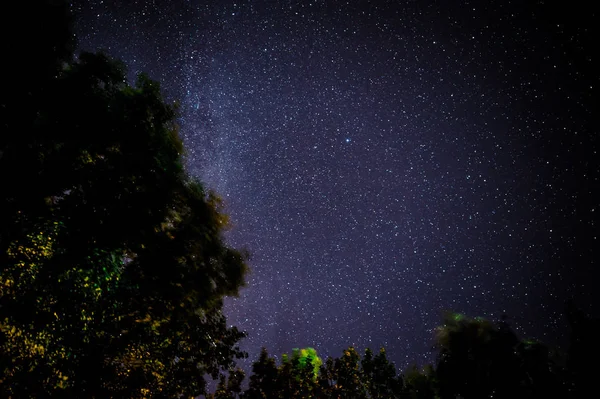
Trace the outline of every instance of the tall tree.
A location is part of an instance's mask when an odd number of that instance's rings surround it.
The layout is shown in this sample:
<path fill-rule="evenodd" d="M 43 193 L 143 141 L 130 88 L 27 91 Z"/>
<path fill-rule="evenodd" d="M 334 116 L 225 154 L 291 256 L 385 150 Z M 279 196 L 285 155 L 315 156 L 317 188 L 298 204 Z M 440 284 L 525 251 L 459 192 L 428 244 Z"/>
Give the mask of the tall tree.
<path fill-rule="evenodd" d="M 102 54 L 82 54 L 72 62 L 62 49 L 70 45 L 49 40 L 50 49 L 37 49 L 39 58 L 50 61 L 25 67 L 31 74 L 38 73 L 28 95 L 1 96 L 5 132 L 0 143 L 0 177 L 7 189 L 0 192 L 0 397 L 161 397 L 194 396 L 205 392 L 204 376 L 231 367 L 233 359 L 244 355 L 236 345 L 244 334 L 227 326 L 221 310 L 224 295 L 236 295 L 244 280 L 246 255 L 225 245 L 221 236 L 227 222 L 218 197 L 204 190 L 201 184 L 186 175 L 182 160 L 182 146 L 175 123 L 176 109 L 163 101 L 159 84 L 141 74 L 135 87 L 128 85 L 124 66 Z M 5 115 L 7 109 L 19 116 Z M 45 12 L 45 7 L 32 12 Z"/>
<path fill-rule="evenodd" d="M 416 365 L 412 365 L 405 371 L 403 381 L 404 385 L 402 394 L 400 397 L 403 399 L 434 399 L 438 398 L 437 394 L 435 370 L 431 365 L 426 366 L 422 371 Z"/>
<path fill-rule="evenodd" d="M 350 347 L 344 351 L 342 357 L 335 360 L 335 366 L 337 377 L 335 388 L 336 394 L 345 399 L 367 399 L 366 388 L 360 366 L 360 356 L 354 347 Z"/>
<path fill-rule="evenodd" d="M 245 393 L 244 398 L 251 399 L 265 399 L 276 398 L 276 387 L 278 379 L 278 371 L 275 360 L 269 356 L 267 350 L 263 346 L 258 360 L 253 363 L 252 370 L 253 374 L 250 378 L 249 387 Z"/>
<path fill-rule="evenodd" d="M 378 354 L 374 356 L 371 349 L 366 349 L 361 364 L 364 384 L 366 385 L 370 398 L 375 399 L 380 399 L 400 397 L 402 390 L 402 378 L 397 375 L 395 365 L 388 360 L 385 349 L 381 348 Z"/>
<path fill-rule="evenodd" d="M 317 390 L 317 377 L 319 368 L 322 362 L 313 348 L 299 349 L 297 348 L 293 350 L 291 357 L 286 354 L 282 355 L 282 362 L 278 372 L 277 386 L 278 388 L 277 397 L 282 398 L 294 398 L 301 399 L 314 397 Z"/>
<path fill-rule="evenodd" d="M 238 368 L 230 371 L 228 379 L 223 373 L 219 377 L 219 381 L 217 385 L 215 393 L 207 395 L 207 399 L 233 399 L 240 398 L 242 390 L 242 384 L 245 376 L 244 371 Z"/>
<path fill-rule="evenodd" d="M 242 385 L 245 378 L 245 372 L 241 368 L 237 368 L 231 372 L 230 370 L 228 381 L 227 388 L 234 398 L 238 398 L 241 397 L 242 391 Z"/>
<path fill-rule="evenodd" d="M 536 398 L 543 398 L 549 395 L 560 395 L 564 394 L 558 369 L 549 354 L 548 348 L 541 344 L 533 341 L 520 341 L 504 319 L 497 325 L 480 318 L 473 319 L 457 314 L 447 314 L 444 325 L 438 328 L 437 344 L 439 352 L 436 374 L 441 398 L 453 398 L 459 395 L 465 399 L 486 397 L 507 398 L 521 397 Z"/>

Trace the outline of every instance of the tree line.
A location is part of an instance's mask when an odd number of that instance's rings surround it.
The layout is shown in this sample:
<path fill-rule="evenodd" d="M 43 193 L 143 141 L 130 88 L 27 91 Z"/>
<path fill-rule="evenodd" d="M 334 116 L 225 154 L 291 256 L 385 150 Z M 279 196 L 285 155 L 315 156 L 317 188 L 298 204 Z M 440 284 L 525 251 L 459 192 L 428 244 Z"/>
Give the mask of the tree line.
<path fill-rule="evenodd" d="M 399 374 L 383 347 L 376 353 L 367 348 L 362 356 L 353 346 L 345 349 L 339 358 L 328 358 L 324 363 L 312 348 L 294 351 L 291 357 L 284 355 L 279 366 L 263 347 L 258 360 L 254 362 L 247 386 L 242 385 L 246 374 L 240 369 L 231 370 L 228 378 L 222 374 L 215 392 L 206 397 L 210 399 L 273 399 L 277 398 L 370 399 L 416 399 L 541 398 L 585 398 L 593 391 L 593 378 L 598 372 L 597 360 L 599 353 L 595 338 L 600 324 L 569 303 L 567 313 L 572 335 L 568 353 L 562 353 L 537 341 L 519 339 L 505 318 L 496 323 L 480 318 L 471 318 L 455 313 L 447 313 L 435 334 L 436 362 L 421 369 L 414 365 Z"/>

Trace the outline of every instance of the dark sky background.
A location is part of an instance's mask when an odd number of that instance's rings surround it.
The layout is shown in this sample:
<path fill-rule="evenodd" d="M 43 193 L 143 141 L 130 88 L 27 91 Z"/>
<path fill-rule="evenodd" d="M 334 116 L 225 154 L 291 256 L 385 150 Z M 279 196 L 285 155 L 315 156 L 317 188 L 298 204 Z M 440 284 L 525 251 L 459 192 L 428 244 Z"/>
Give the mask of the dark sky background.
<path fill-rule="evenodd" d="M 598 46 L 591 2 L 560 2 L 561 8 L 543 1 L 198 1 L 194 0 L 134 1 L 73 1 L 80 49 L 95 51 L 101 48 L 128 64 L 131 78 L 143 70 L 162 83 L 167 98 L 180 100 L 181 130 L 186 144 L 189 169 L 223 197 L 233 225 L 226 238 L 234 246 L 250 249 L 252 273 L 240 297 L 226 301 L 226 312 L 231 324 L 249 332 L 243 346 L 254 360 L 263 345 L 275 356 L 296 347 L 314 346 L 322 356 L 337 356 L 350 344 L 359 348 L 384 346 L 399 368 L 432 360 L 433 333 L 445 309 L 496 320 L 505 312 L 520 335 L 553 344 L 565 344 L 564 301 L 572 296 L 585 311 L 597 315 L 598 201 Z"/>

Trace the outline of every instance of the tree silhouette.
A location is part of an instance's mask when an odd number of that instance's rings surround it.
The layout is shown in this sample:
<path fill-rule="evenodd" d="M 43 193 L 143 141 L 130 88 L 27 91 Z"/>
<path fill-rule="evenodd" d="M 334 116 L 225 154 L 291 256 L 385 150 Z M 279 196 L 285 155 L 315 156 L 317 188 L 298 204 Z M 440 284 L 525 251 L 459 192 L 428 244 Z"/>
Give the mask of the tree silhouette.
<path fill-rule="evenodd" d="M 207 399 L 235 399 L 241 397 L 242 387 L 242 383 L 245 377 L 244 371 L 238 368 L 229 372 L 229 379 L 223 373 L 219 377 L 219 381 L 217 385 L 215 393 L 207 395 Z"/>
<path fill-rule="evenodd" d="M 600 331 L 600 320 L 591 318 L 580 309 L 575 306 L 574 302 L 571 300 L 567 302 L 566 314 L 570 329 L 569 346 L 567 357 L 567 379 L 569 383 L 569 398 L 576 398 L 586 397 L 595 390 L 595 377 L 600 373 L 600 348 L 597 342 Z"/>
<path fill-rule="evenodd" d="M 277 396 L 276 390 L 277 390 L 278 371 L 275 360 L 269 356 L 267 350 L 263 347 L 261 351 L 259 359 L 253 363 L 252 370 L 253 374 L 250 378 L 249 387 L 245 393 L 244 398 L 253 399 L 257 399 L 276 398 Z"/>
<path fill-rule="evenodd" d="M 320 368 L 318 378 L 318 385 L 320 394 L 324 398 L 331 398 L 335 397 L 336 381 L 337 383 L 338 375 L 335 365 L 335 361 L 332 357 L 328 357 L 325 362 Z"/>
<path fill-rule="evenodd" d="M 347 399 L 359 399 L 366 398 L 366 387 L 362 377 L 362 373 L 360 367 L 360 354 L 352 347 L 350 347 L 344 351 L 342 357 L 335 360 L 335 367 L 337 378 L 334 393 L 340 397 Z"/>
<path fill-rule="evenodd" d="M 68 53 L 69 43 L 59 43 L 69 28 L 57 25 L 48 39 L 40 42 L 49 49 L 35 47 L 30 60 L 42 60 L 24 69 L 37 75 L 25 94 L 2 95 L 0 107 L 7 134 L 0 143 L 0 176 L 5 187 L 0 196 L 0 397 L 161 397 L 194 396 L 205 392 L 204 375 L 218 376 L 221 370 L 230 368 L 233 359 L 244 355 L 235 344 L 244 336 L 235 328 L 227 328 L 221 309 L 224 295 L 236 295 L 244 280 L 246 254 L 227 247 L 221 237 L 227 222 L 217 196 L 204 190 L 201 184 L 187 176 L 182 166 L 182 144 L 175 124 L 176 108 L 163 100 L 158 83 L 141 74 L 134 88 L 127 84 L 125 66 L 103 54 L 84 53 L 72 61 Z M 32 11 L 34 15 L 48 11 L 49 3 Z M 67 17 L 54 21 L 58 24 L 69 22 Z"/>
<path fill-rule="evenodd" d="M 279 368 L 263 347 L 259 358 L 254 364 L 249 388 L 239 396 L 247 399 L 294 398 L 318 398 L 322 399 L 361 398 L 439 399 L 444 398 L 538 398 L 559 397 L 578 398 L 587 397 L 591 383 L 584 378 L 591 378 L 597 371 L 591 357 L 597 323 L 572 306 L 569 317 L 573 326 L 572 343 L 567 364 L 569 368 L 565 370 L 559 353 L 536 341 L 519 339 L 504 317 L 497 324 L 480 318 L 471 318 L 451 312 L 445 315 L 444 322 L 437 330 L 436 337 L 439 352 L 437 366 L 427 365 L 420 370 L 415 364 L 398 377 L 394 365 L 389 362 L 385 349 L 381 348 L 376 355 L 367 348 L 362 359 L 356 350 L 351 347 L 345 350 L 340 358 L 328 357 L 324 363 L 320 362 L 313 349 L 295 350 L 291 356 L 284 355 L 282 363 Z M 224 378 L 216 392 L 235 397 Z"/>
<path fill-rule="evenodd" d="M 412 365 L 405 371 L 403 380 L 404 384 L 403 391 L 400 397 L 404 399 L 433 399 L 437 398 L 437 388 L 435 378 L 435 369 L 430 365 L 426 366 L 424 370 L 419 370 L 416 365 Z"/>
<path fill-rule="evenodd" d="M 278 370 L 278 377 L 276 382 L 277 390 L 277 397 L 284 398 L 313 398 L 317 390 L 317 377 L 316 372 L 321 364 L 321 360 L 317 355 L 315 350 L 311 348 L 301 349 L 293 349 L 291 357 L 286 354 L 282 355 L 282 363 Z"/>
<path fill-rule="evenodd" d="M 497 325 L 479 318 L 473 319 L 457 314 L 447 314 L 444 325 L 438 328 L 437 344 L 439 351 L 436 373 L 440 398 L 453 398 L 459 395 L 465 399 L 486 397 L 507 398 L 521 397 L 534 398 L 542 398 L 551 395 L 563 395 L 564 388 L 561 382 L 558 367 L 554 362 L 547 347 L 535 341 L 520 341 L 504 319 Z"/>
<path fill-rule="evenodd" d="M 242 393 L 242 385 L 245 378 L 245 372 L 240 368 L 236 368 L 234 371 L 230 371 L 228 381 L 227 390 L 232 394 L 234 398 L 239 398 Z"/>
<path fill-rule="evenodd" d="M 378 354 L 374 356 L 370 349 L 366 349 L 365 354 L 361 362 L 364 383 L 371 399 L 380 399 L 400 397 L 403 385 L 401 377 L 397 376 L 396 369 L 393 363 L 388 361 L 385 349 L 381 348 Z"/>

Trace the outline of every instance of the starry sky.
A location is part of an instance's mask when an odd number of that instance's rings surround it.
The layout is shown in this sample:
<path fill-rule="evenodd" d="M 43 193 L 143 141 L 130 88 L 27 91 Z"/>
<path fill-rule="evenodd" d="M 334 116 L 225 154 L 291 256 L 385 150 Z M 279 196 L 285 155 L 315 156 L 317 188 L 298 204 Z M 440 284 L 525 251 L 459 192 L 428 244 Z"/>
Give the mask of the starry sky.
<path fill-rule="evenodd" d="M 599 305 L 594 294 L 597 279 L 599 194 L 597 93 L 599 84 L 598 51 L 592 6 L 573 0 L 565 10 L 543 1 L 312 1 L 74 0 L 75 28 L 81 50 L 104 50 L 127 63 L 131 81 L 142 70 L 161 82 L 166 98 L 180 102 L 180 124 L 189 170 L 222 196 L 232 223 L 227 242 L 252 252 L 250 277 L 239 298 L 227 300 L 225 311 L 230 323 L 249 333 L 242 346 L 254 361 L 262 345 L 275 355 L 298 347 L 314 346 L 322 356 L 339 356 L 347 346 L 385 348 L 399 368 L 433 360 L 433 335 L 445 309 L 497 320 L 505 312 L 519 334 L 553 344 L 565 344 L 564 301 L 572 296 L 585 311 L 598 315 Z"/>

